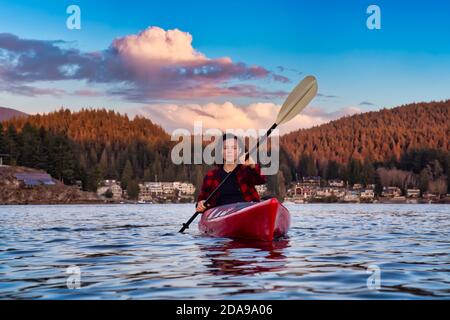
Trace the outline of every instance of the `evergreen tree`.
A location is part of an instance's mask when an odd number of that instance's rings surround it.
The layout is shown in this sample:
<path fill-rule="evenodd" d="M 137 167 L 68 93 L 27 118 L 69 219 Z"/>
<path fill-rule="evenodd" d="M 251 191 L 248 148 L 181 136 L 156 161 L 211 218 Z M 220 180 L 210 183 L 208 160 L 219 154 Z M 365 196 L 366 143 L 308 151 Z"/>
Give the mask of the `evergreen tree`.
<path fill-rule="evenodd" d="M 351 186 L 355 184 L 356 183 L 361 183 L 362 179 L 362 166 L 360 161 L 354 158 L 352 158 L 349 163 L 347 171 L 348 175 L 348 182 Z"/>
<path fill-rule="evenodd" d="M 420 172 L 419 181 L 419 186 L 422 193 L 428 191 L 428 188 L 430 183 L 433 179 L 433 174 L 430 167 L 428 166 L 427 166 Z"/>
<path fill-rule="evenodd" d="M 33 167 L 31 168 L 37 167 L 38 161 L 38 150 L 39 152 L 41 142 L 38 130 L 32 126 L 27 122 L 23 128 L 21 134 L 21 140 L 22 144 L 20 147 L 20 153 L 18 161 L 20 165 L 28 167 Z"/>
<path fill-rule="evenodd" d="M 1 122 L 0 123 L 0 154 L 6 154 L 7 148 L 7 141 L 4 132 L 3 126 Z"/>
<path fill-rule="evenodd" d="M 314 158 L 311 156 L 307 154 L 303 154 L 300 159 L 299 166 L 299 170 L 301 177 L 317 176 L 317 170 Z"/>
<path fill-rule="evenodd" d="M 99 168 L 97 165 L 87 170 L 86 176 L 85 174 L 85 179 L 83 183 L 84 187 L 87 191 L 91 191 L 93 192 L 97 191 L 98 188 L 102 180 L 101 173 Z"/>
<path fill-rule="evenodd" d="M 42 170 L 48 171 L 48 158 L 49 160 L 48 148 L 49 144 L 48 143 L 48 135 L 44 127 L 41 126 L 39 130 L 39 144 L 36 150 L 36 165 L 35 167 Z"/>
<path fill-rule="evenodd" d="M 340 166 L 337 161 L 333 160 L 329 161 L 327 169 L 327 179 L 335 179 L 339 178 L 340 174 Z"/>
<path fill-rule="evenodd" d="M 280 201 L 284 201 L 284 199 L 286 195 L 286 190 L 285 179 L 283 174 L 280 170 L 277 174 L 273 175 L 267 177 L 267 188 L 270 193 Z"/>
<path fill-rule="evenodd" d="M 108 176 L 108 154 L 106 148 L 104 148 L 99 161 L 99 168 L 101 176 L 104 178 Z"/>
<path fill-rule="evenodd" d="M 374 192 L 376 196 L 381 196 L 383 189 L 383 187 L 380 175 L 378 171 L 376 171 L 375 174 L 374 181 L 375 185 L 375 189 Z"/>
<path fill-rule="evenodd" d="M 75 165 L 76 161 L 70 141 L 67 137 L 61 134 L 49 136 L 49 171 L 52 176 L 67 184 L 73 183 L 75 170 Z"/>
<path fill-rule="evenodd" d="M 131 163 L 128 159 L 127 161 L 124 168 L 124 169 L 122 173 L 121 180 L 121 185 L 122 189 L 127 190 L 128 184 L 133 178 L 134 176 L 133 168 Z"/>
<path fill-rule="evenodd" d="M 20 154 L 20 140 L 15 127 L 12 123 L 8 126 L 6 135 L 7 139 L 7 152 L 10 156 L 10 164 L 12 165 L 16 165 Z"/>
<path fill-rule="evenodd" d="M 131 180 L 127 182 L 127 189 L 126 187 L 128 198 L 132 200 L 137 200 L 139 195 L 139 186 L 136 180 Z"/>
<path fill-rule="evenodd" d="M 374 167 L 372 163 L 369 159 L 366 159 L 363 164 L 361 175 L 361 183 L 365 186 L 367 186 L 369 184 L 373 184 L 375 181 L 375 171 Z"/>

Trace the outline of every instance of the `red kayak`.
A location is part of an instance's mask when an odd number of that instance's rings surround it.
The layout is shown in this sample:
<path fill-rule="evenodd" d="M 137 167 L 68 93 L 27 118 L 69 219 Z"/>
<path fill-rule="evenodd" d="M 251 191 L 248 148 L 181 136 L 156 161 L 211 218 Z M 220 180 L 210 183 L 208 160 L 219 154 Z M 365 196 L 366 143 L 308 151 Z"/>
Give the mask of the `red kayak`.
<path fill-rule="evenodd" d="M 290 225 L 290 213 L 277 199 L 273 198 L 260 202 L 241 202 L 217 207 L 210 209 L 203 213 L 199 224 L 199 228 L 202 233 L 211 236 L 267 241 L 271 241 L 286 234 Z"/>

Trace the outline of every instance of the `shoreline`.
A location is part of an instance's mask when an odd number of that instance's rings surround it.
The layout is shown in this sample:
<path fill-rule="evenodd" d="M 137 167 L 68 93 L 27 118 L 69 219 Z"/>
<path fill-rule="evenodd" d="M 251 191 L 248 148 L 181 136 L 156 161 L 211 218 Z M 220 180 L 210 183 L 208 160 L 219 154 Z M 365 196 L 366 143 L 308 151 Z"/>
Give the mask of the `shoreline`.
<path fill-rule="evenodd" d="M 62 206 L 91 205 L 95 206 L 96 205 L 137 205 L 141 206 L 160 205 L 170 205 L 189 204 L 194 206 L 195 203 L 144 203 L 130 202 L 126 203 L 110 202 L 73 202 L 69 203 L 55 202 L 44 203 L 40 202 L 34 203 L 0 203 L 0 207 L 13 206 Z M 420 202 L 416 203 L 396 202 L 386 202 L 364 203 L 360 203 L 356 202 L 352 203 L 336 202 L 314 202 L 302 203 L 282 202 L 283 205 L 308 205 L 312 204 L 319 205 L 317 204 L 330 206 L 331 205 L 397 205 L 449 205 L 450 202 Z"/>

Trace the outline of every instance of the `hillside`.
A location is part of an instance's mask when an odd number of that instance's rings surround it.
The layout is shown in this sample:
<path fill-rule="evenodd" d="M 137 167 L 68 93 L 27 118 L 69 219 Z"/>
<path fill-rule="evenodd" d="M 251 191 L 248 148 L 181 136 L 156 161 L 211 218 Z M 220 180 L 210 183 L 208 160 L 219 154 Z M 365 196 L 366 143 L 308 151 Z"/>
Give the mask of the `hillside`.
<path fill-rule="evenodd" d="M 450 124 L 449 120 L 450 110 L 450 100 L 440 102 L 416 103 L 379 111 L 365 113 L 343 118 L 329 123 L 308 129 L 299 130 L 286 135 L 281 138 L 281 144 L 285 150 L 292 158 L 295 163 L 299 161 L 302 155 L 306 154 L 317 160 L 333 160 L 339 163 L 347 163 L 351 158 L 362 160 L 369 158 L 373 161 L 387 161 L 394 157 L 399 160 L 402 155 L 408 152 L 419 149 L 431 149 L 445 151 L 450 151 Z"/>
<path fill-rule="evenodd" d="M 86 109 L 76 112 L 65 109 L 61 110 L 47 114 L 30 116 L 25 119 L 21 118 L 3 122 L 4 139 L 0 136 L 0 149 L 11 155 L 13 163 L 24 166 L 42 169 L 48 172 L 53 176 L 69 184 L 77 180 L 82 180 L 84 190 L 96 190 L 99 180 L 106 179 L 116 179 L 122 181 L 122 187 L 126 189 L 130 185 L 135 186 L 137 181 L 144 180 L 174 181 L 176 179 L 190 182 L 193 178 L 193 173 L 184 166 L 176 166 L 170 160 L 171 141 L 169 136 L 162 128 L 146 118 L 138 117 L 131 119 L 114 111 Z M 200 181 L 202 173 L 198 173 L 196 179 Z"/>
<path fill-rule="evenodd" d="M 26 117 L 27 115 L 27 114 L 17 110 L 9 108 L 1 107 L 0 108 L 0 122 L 2 121 L 9 120 L 15 117 Z"/>
<path fill-rule="evenodd" d="M 282 186 L 302 177 L 319 175 L 324 179 L 341 179 L 351 183 L 390 185 L 394 176 L 396 185 L 416 187 L 420 186 L 421 190 L 447 190 L 450 185 L 449 102 L 420 103 L 347 117 L 320 126 L 291 133 L 281 137 L 280 170 L 277 175 L 269 177 L 269 190 L 282 194 Z M 11 155 L 5 159 L 6 163 L 44 170 L 57 179 L 71 185 L 77 180 L 81 180 L 84 190 L 95 191 L 102 179 L 115 179 L 121 181 L 122 188 L 132 193 L 140 181 L 190 181 L 196 186 L 200 185 L 208 166 L 192 165 L 174 165 L 171 160 L 171 150 L 174 143 L 163 129 L 148 119 L 138 117 L 131 119 L 114 111 L 85 109 L 77 112 L 62 109 L 52 113 L 11 120 L 0 123 L 0 152 Z"/>
<path fill-rule="evenodd" d="M 73 112 L 67 109 L 59 109 L 61 110 L 46 114 L 31 115 L 26 118 L 20 118 L 10 122 L 19 130 L 27 123 L 37 127 L 43 127 L 59 133 L 63 132 L 67 134 L 69 138 L 77 142 L 97 141 L 106 144 L 117 142 L 128 144 L 136 140 L 143 140 L 152 144 L 160 140 L 166 140 L 169 136 L 161 127 L 155 124 L 151 120 L 141 117 L 137 117 L 131 120 L 126 115 L 122 115 L 114 111 L 102 109 L 83 109 L 78 112 Z"/>

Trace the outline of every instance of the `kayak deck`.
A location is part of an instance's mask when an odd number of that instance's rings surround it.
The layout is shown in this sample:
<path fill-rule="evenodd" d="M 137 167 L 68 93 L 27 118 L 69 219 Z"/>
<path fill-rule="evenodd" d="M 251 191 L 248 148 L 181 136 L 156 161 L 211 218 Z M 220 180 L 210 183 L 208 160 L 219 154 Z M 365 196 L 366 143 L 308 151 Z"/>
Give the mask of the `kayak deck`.
<path fill-rule="evenodd" d="M 271 241 L 286 234 L 290 225 L 290 216 L 289 212 L 276 198 L 271 199 L 259 202 L 241 202 L 217 207 L 210 209 L 203 213 L 199 224 L 199 228 L 202 234 L 217 237 L 222 237 L 266 241 Z"/>

